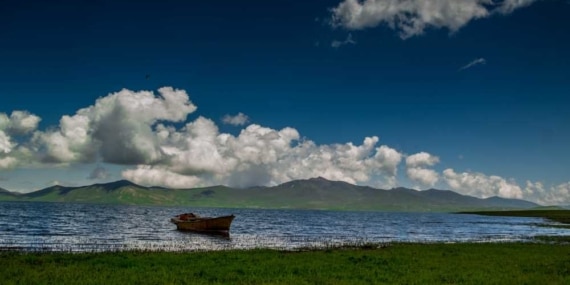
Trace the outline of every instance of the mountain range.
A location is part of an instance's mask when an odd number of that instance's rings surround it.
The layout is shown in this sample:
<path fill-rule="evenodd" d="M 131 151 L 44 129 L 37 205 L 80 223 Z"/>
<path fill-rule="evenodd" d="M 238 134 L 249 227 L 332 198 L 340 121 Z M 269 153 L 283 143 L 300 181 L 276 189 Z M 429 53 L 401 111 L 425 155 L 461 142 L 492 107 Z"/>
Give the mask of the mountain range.
<path fill-rule="evenodd" d="M 453 191 L 432 189 L 421 191 L 404 188 L 396 188 L 385 190 L 364 186 L 359 186 L 340 181 L 332 181 L 319 177 L 305 180 L 296 180 L 270 187 L 233 188 L 222 186 L 186 189 L 171 189 L 159 187 L 144 187 L 125 180 L 108 183 L 77 187 L 54 186 L 24 194 L 12 192 L 0 188 L 0 201 L 32 201 L 55 202 L 100 203 L 146 205 L 159 205 L 203 207 L 306 209 L 363 210 L 390 211 L 461 211 L 472 210 L 525 209 L 537 207 L 537 204 L 522 200 L 493 197 L 483 199 L 459 194 Z"/>

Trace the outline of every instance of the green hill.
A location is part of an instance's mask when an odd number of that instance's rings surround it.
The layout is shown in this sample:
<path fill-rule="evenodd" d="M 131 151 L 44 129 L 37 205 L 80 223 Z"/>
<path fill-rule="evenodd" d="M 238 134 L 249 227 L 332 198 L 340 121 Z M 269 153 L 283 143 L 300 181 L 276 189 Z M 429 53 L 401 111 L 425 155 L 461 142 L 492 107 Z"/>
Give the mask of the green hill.
<path fill-rule="evenodd" d="M 18 200 L 20 195 L 17 193 L 11 192 L 5 189 L 1 188 L 0 189 L 0 201 L 7 201 Z"/>
<path fill-rule="evenodd" d="M 320 177 L 306 180 L 297 180 L 271 187 L 255 187 L 240 189 L 220 186 L 186 189 L 170 189 L 159 187 L 144 187 L 125 180 L 109 183 L 78 187 L 54 186 L 26 194 L 17 194 L 6 191 L 0 191 L 0 200 L 96 203 L 147 205 L 174 205 L 200 207 L 270 208 L 307 209 L 364 210 L 397 211 L 442 211 L 524 209 L 536 207 L 539 205 L 527 201 L 501 198 L 496 197 L 483 199 L 463 195 L 450 191 L 433 189 L 421 191 L 404 188 L 385 190 L 364 186 L 359 186 L 339 181 L 330 181 Z"/>

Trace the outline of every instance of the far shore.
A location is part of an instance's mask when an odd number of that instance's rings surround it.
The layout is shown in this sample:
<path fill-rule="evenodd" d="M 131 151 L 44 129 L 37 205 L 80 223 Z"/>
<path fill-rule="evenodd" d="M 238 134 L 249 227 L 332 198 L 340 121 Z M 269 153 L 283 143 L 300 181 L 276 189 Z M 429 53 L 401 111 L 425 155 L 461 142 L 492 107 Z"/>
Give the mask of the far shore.
<path fill-rule="evenodd" d="M 570 225 L 570 210 L 561 210 L 563 209 L 549 210 L 551 209 L 545 210 L 539 209 L 535 210 L 531 209 L 532 210 L 500 211 L 480 211 L 458 212 L 461 214 L 472 214 L 494 216 L 500 216 L 523 217 L 538 217 L 547 219 L 553 221 L 568 225 Z"/>

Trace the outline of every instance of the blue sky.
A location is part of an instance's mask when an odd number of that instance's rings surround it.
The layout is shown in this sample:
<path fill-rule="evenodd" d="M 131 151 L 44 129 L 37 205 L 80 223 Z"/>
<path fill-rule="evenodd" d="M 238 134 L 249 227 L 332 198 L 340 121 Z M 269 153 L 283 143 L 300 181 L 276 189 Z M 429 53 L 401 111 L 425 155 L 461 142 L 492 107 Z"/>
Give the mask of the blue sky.
<path fill-rule="evenodd" d="M 3 128 L 0 120 L 0 187 L 20 191 L 38 190 L 55 182 L 67 185 L 80 185 L 126 178 L 145 185 L 183 186 L 276 184 L 315 175 L 360 184 L 386 188 L 402 186 L 424 189 L 434 187 L 482 197 L 498 196 L 522 198 L 545 203 L 570 203 L 569 151 L 570 129 L 570 38 L 570 4 L 566 1 L 497 1 L 493 5 L 483 0 L 450 1 L 353 1 L 125 1 L 8 1 L 0 12 L 0 111 L 7 118 Z M 59 121 L 66 114 L 75 122 L 78 110 L 96 105 L 97 98 L 142 98 L 141 90 L 153 91 L 154 104 L 162 105 L 159 88 L 167 86 L 184 91 L 190 99 L 175 101 L 189 108 L 179 110 L 165 102 L 163 113 L 183 112 L 176 116 L 134 109 L 116 117 L 117 127 L 108 127 L 99 114 L 107 107 L 93 107 L 87 116 L 89 123 L 82 128 L 87 139 L 77 142 Z M 242 113 L 248 121 L 241 125 L 224 124 L 223 117 Z M 171 128 L 167 139 L 158 137 L 158 125 Z M 102 133 L 107 129 L 122 138 L 143 138 L 127 142 Z M 199 121 L 195 131 L 192 137 L 186 124 Z M 27 115 L 42 119 L 26 121 L 30 126 L 20 123 Z M 366 147 L 364 140 L 376 136 L 373 146 Z M 146 148 L 157 152 L 156 156 L 140 154 Z M 235 142 L 220 141 L 227 133 Z M 116 160 L 112 155 L 129 154 L 133 155 Z M 390 11 L 381 8 L 389 2 L 394 6 Z M 160 115 L 141 118 L 141 112 Z M 283 140 L 268 139 L 267 132 Z M 200 134 L 215 132 L 205 140 Z M 140 146 L 141 141 L 149 142 L 150 148 Z M 178 138 L 183 135 L 199 144 Z M 129 92 L 112 96 L 124 88 Z M 298 134 L 282 130 L 289 127 Z M 26 112 L 11 116 L 17 110 Z M 111 104 L 124 104 L 113 99 Z"/>

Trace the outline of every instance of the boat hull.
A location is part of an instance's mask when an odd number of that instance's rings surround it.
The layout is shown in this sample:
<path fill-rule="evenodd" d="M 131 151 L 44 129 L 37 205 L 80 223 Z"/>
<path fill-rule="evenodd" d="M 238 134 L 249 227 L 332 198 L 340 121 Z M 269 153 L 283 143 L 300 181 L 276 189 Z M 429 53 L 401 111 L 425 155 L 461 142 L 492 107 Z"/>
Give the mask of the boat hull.
<path fill-rule="evenodd" d="M 205 232 L 229 232 L 230 228 L 232 222 L 235 217 L 233 214 L 228 216 L 216 217 L 200 218 L 196 218 L 183 220 L 177 217 L 172 218 L 171 222 L 175 224 L 178 230 L 188 231 Z"/>

